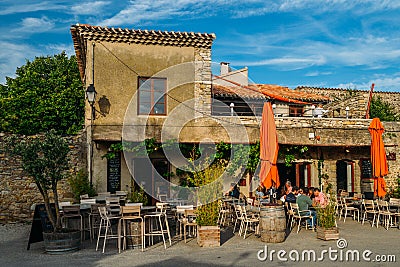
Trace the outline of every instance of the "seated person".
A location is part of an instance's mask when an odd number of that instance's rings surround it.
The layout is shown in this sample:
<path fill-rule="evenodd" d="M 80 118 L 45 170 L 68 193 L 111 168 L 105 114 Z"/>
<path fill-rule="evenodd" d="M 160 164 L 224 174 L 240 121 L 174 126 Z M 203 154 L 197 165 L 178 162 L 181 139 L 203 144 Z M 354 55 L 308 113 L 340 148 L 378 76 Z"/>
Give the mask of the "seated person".
<path fill-rule="evenodd" d="M 314 199 L 314 203 L 318 205 L 319 205 L 324 208 L 328 203 L 328 202 L 327 198 L 323 192 L 320 192 L 319 188 L 315 188 L 314 191 L 314 195 L 315 195 Z"/>
<path fill-rule="evenodd" d="M 306 186 L 306 188 L 304 188 L 302 193 L 297 196 L 296 203 L 298 204 L 299 208 L 300 215 L 304 216 L 307 215 L 312 215 L 314 225 L 311 224 L 311 219 L 308 219 L 308 226 L 312 228 L 316 225 L 316 211 L 314 210 L 310 210 L 310 208 L 313 204 L 313 202 L 312 201 L 308 195 L 309 194 L 309 190 Z"/>
<path fill-rule="evenodd" d="M 230 190 L 226 193 L 226 195 L 239 199 L 240 193 L 239 189 L 237 185 L 238 184 L 232 183 L 231 186 Z"/>
<path fill-rule="evenodd" d="M 293 186 L 292 190 L 293 191 L 288 194 L 287 195 L 285 199 L 285 202 L 292 203 L 296 203 L 296 197 L 298 193 L 298 188 L 297 186 Z"/>
<path fill-rule="evenodd" d="M 313 200 L 315 196 L 314 193 L 314 189 L 316 188 L 312 187 L 309 187 L 309 196 L 311 199 L 312 200 Z"/>
<path fill-rule="evenodd" d="M 259 204 L 265 203 L 269 203 L 269 199 L 268 196 L 265 191 L 266 191 L 264 186 L 263 185 L 259 185 L 257 188 L 256 192 L 255 193 L 257 200 L 261 203 Z"/>
<path fill-rule="evenodd" d="M 290 193 L 291 191 L 292 193 L 292 189 L 293 189 L 291 185 L 291 182 L 290 181 L 286 181 L 285 186 L 285 193 L 286 195 Z"/>

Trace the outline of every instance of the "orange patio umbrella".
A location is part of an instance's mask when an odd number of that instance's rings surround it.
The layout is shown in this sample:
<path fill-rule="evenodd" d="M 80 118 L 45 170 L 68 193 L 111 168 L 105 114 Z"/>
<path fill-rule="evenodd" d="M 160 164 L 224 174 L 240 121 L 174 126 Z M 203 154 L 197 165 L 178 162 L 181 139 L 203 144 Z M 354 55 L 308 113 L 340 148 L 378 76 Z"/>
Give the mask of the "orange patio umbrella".
<path fill-rule="evenodd" d="M 274 185 L 277 189 L 280 185 L 278 172 L 276 164 L 279 149 L 275 121 L 273 112 L 272 107 L 270 102 L 265 102 L 263 108 L 262 119 L 260 133 L 260 154 L 261 166 L 259 175 L 260 179 L 260 183 L 267 189 Z"/>
<path fill-rule="evenodd" d="M 382 124 L 379 118 L 374 118 L 371 123 L 368 129 L 371 135 L 371 161 L 373 170 L 372 174 L 374 179 L 374 194 L 378 196 L 378 197 L 382 197 L 386 195 L 386 185 L 385 181 L 383 177 L 388 174 L 388 168 L 385 150 L 383 141 L 382 136 L 384 129 Z"/>

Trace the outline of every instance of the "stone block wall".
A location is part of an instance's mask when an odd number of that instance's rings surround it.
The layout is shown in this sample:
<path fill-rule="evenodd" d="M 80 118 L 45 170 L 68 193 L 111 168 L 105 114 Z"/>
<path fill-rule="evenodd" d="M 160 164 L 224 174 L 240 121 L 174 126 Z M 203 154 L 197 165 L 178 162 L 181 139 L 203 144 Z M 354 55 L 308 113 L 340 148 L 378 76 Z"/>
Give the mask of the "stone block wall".
<path fill-rule="evenodd" d="M 211 103 L 212 99 L 211 88 L 212 81 L 211 64 L 211 49 L 205 48 L 195 48 L 195 90 L 194 94 L 195 98 L 195 109 L 201 113 L 206 114 L 211 114 Z M 201 115 L 200 113 L 195 115 Z"/>
<path fill-rule="evenodd" d="M 39 192 L 32 178 L 28 177 L 23 171 L 18 158 L 12 158 L 5 154 L 2 148 L 4 147 L 4 140 L 9 134 L 0 133 L 0 223 L 14 222 L 19 221 L 31 221 L 33 214 L 31 206 L 36 203 L 43 203 L 42 197 Z M 69 136 L 65 137 L 70 147 L 70 166 L 69 175 L 73 176 L 81 169 L 86 169 L 86 151 L 85 147 L 86 141 L 84 132 L 77 135 Z M 59 193 L 60 201 L 72 200 L 72 194 L 67 179 L 59 182 Z"/>
<path fill-rule="evenodd" d="M 324 108 L 331 111 L 328 115 L 330 117 L 346 117 L 345 109 L 347 105 L 350 108 L 349 113 L 350 118 L 365 118 L 366 112 L 369 96 L 369 90 L 358 90 L 335 88 L 325 88 L 311 87 L 299 86 L 295 90 L 318 94 L 330 97 L 332 100 L 332 102 L 326 105 Z M 394 109 L 396 113 L 400 114 L 400 105 L 395 104 L 400 102 L 400 93 L 394 92 L 389 92 L 373 91 L 373 97 L 380 96 L 384 102 L 391 104 Z"/>

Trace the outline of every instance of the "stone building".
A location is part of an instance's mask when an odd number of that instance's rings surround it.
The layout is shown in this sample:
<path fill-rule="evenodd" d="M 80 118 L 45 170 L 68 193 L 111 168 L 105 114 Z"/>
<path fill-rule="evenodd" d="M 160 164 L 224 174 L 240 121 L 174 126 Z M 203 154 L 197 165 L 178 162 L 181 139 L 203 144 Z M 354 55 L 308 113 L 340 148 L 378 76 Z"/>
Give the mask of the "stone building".
<path fill-rule="evenodd" d="M 278 161 L 279 172 L 283 183 L 287 179 L 300 186 L 318 186 L 322 183 L 321 174 L 327 174 L 335 189 L 345 189 L 352 192 L 371 192 L 371 179 L 363 179 L 368 169 L 370 139 L 368 128 L 370 121 L 361 116 L 365 106 L 364 97 L 346 96 L 346 101 L 337 101 L 337 97 L 318 90 L 292 90 L 283 86 L 248 83 L 247 68 L 231 73 L 228 64 L 222 63 L 221 75 L 213 77 L 211 73 L 211 48 L 215 34 L 132 30 L 116 28 L 108 28 L 78 24 L 70 27 L 84 88 L 94 87 L 97 93 L 93 109 L 87 102 L 85 123 L 88 143 L 88 163 L 91 181 L 102 191 L 131 190 L 133 178 L 140 179 L 147 177 L 142 183 L 153 197 L 162 194 L 173 197 L 169 186 L 161 186 L 169 179 L 174 185 L 180 182 L 169 175 L 181 163 L 172 161 L 166 154 L 156 152 L 148 159 L 123 152 L 113 159 L 107 159 L 103 157 L 109 150 L 111 145 L 123 141 L 140 143 L 149 138 L 162 142 L 175 139 L 180 143 L 253 143 L 259 140 L 260 112 L 263 101 L 272 101 L 274 105 L 279 144 L 282 150 L 296 146 L 309 148 L 303 154 L 297 155 L 293 165 L 288 168 L 281 157 Z M 400 128 L 398 123 L 383 123 L 386 129 L 385 142 L 388 153 L 397 154 Z M 388 186 L 392 186 L 399 172 L 399 163 L 393 159 L 389 164 Z M 243 191 L 249 195 L 254 188 L 249 187 L 251 178 L 247 176 L 247 182 Z M 324 116 L 320 116 L 316 111 L 318 104 L 323 105 Z M 345 106 L 350 106 L 350 114 L 346 114 Z"/>

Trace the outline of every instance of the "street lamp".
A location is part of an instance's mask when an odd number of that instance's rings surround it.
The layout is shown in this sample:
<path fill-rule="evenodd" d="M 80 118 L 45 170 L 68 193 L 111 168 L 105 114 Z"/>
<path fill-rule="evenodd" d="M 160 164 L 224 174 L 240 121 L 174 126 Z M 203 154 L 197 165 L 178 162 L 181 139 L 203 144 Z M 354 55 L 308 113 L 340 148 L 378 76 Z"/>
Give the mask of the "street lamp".
<path fill-rule="evenodd" d="M 346 119 L 350 118 L 349 117 L 349 110 L 350 110 L 349 106 L 346 106 L 345 110 L 346 112 Z"/>
<path fill-rule="evenodd" d="M 92 119 L 96 118 L 95 117 L 95 110 L 94 105 L 97 93 L 95 89 L 94 84 L 90 84 L 87 89 L 86 92 L 86 96 L 89 103 L 91 107 L 92 111 Z"/>

